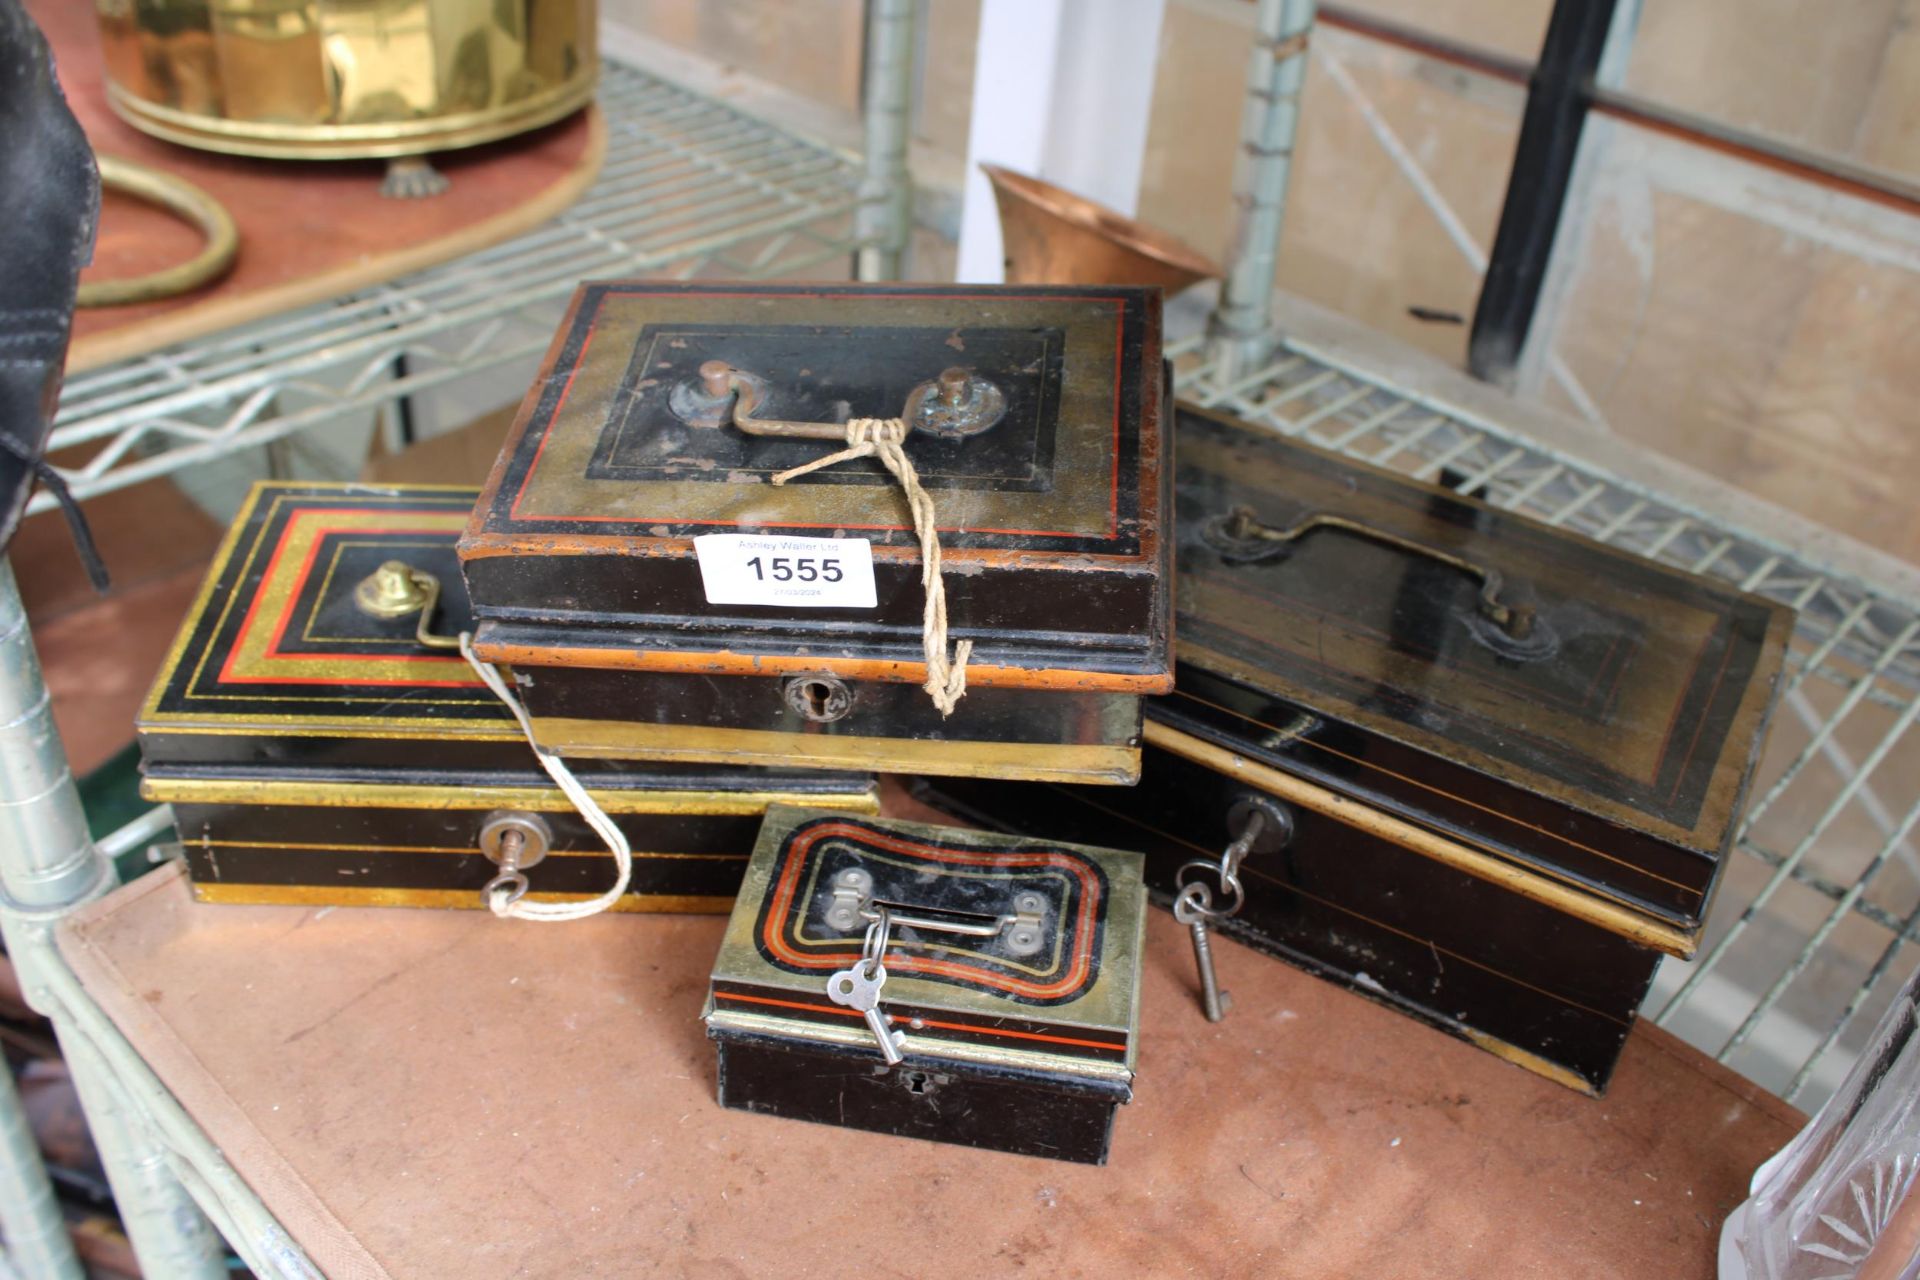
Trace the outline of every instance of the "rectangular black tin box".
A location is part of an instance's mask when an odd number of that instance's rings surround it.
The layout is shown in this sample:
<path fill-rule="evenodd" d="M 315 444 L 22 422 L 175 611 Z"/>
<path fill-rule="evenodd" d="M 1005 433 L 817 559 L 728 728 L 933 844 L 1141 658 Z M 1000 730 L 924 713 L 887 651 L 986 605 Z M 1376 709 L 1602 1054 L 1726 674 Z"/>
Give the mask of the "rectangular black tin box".
<path fill-rule="evenodd" d="M 195 893 L 205 901 L 478 907 L 481 888 L 501 870 L 481 849 L 481 829 L 495 815 L 529 815 L 551 835 L 546 857 L 526 870 L 535 902 L 595 897 L 614 882 L 613 858 L 539 766 L 510 714 L 455 651 L 419 644 L 423 606 L 428 633 L 451 637 L 472 624 L 453 546 L 476 494 L 472 488 L 268 483 L 254 488 L 223 545 L 139 718 L 146 798 L 172 804 Z M 869 775 L 586 761 L 575 772 L 632 843 L 635 868 L 625 910 L 728 910 L 767 804 L 784 801 L 873 813 L 878 799 Z M 359 599 L 361 583 L 395 560 L 437 585 L 438 599 L 370 614 Z"/>
<path fill-rule="evenodd" d="M 1268 796 L 1292 816 L 1290 841 L 1244 861 L 1245 906 L 1221 931 L 1346 984 L 1543 1075 L 1592 1094 L 1603 1090 L 1661 955 L 1691 956 L 1765 735 L 1792 617 L 1780 606 L 1455 495 L 1182 405 L 1177 423 L 1177 690 L 1148 704 L 1143 780 L 1132 790 L 936 781 L 930 800 L 1002 828 L 1145 850 L 1150 891 L 1167 902 L 1185 863 L 1216 860 L 1240 830 L 1228 817 L 1242 798 Z"/>
<path fill-rule="evenodd" d="M 615 281 L 582 285 L 459 544 L 483 657 L 515 667 L 540 741 L 568 756 L 870 769 L 1128 784 L 1138 775 L 1141 697 L 1171 689 L 1170 621 L 1159 291 L 1133 288 L 665 284 Z M 872 544 L 876 606 L 820 608 L 708 603 L 693 540 L 704 533 L 864 539 Z M 873 458 L 843 462 L 774 486 L 772 476 L 841 449 L 846 419 L 898 417 L 915 425 L 903 445 L 936 508 L 951 645 L 971 641 L 964 699 L 945 717 L 924 693 L 922 556 L 896 480 Z M 912 411 L 948 371 L 999 396 L 1000 416 L 971 434 L 941 434 Z M 801 439 L 752 434 L 739 415 L 813 423 L 825 434 Z M 755 388 L 709 393 L 710 366 Z"/>
<path fill-rule="evenodd" d="M 783 807 L 770 810 L 715 966 L 705 1018 L 718 1055 L 718 1096 L 722 1105 L 758 1113 L 1077 1162 L 1104 1163 L 1117 1107 L 1130 1099 L 1136 1049 L 1139 956 L 1145 906 L 1138 854 Z M 829 976 L 859 963 L 868 924 L 858 913 L 877 901 L 900 915 L 884 957 L 887 973 L 879 1007 L 900 1037 L 901 1062 L 888 1066 L 863 1015 L 827 998 Z M 905 922 L 913 917 L 1005 926 L 989 937 L 966 937 Z"/>

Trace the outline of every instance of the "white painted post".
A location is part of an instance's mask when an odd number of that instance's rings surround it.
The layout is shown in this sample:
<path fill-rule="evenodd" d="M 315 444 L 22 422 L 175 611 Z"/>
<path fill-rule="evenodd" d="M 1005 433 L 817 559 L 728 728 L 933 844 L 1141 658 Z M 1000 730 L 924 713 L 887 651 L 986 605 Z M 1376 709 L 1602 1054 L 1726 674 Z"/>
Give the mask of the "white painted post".
<path fill-rule="evenodd" d="M 987 162 L 1052 182 L 1131 216 L 1137 208 L 1165 0 L 982 0 L 957 269 L 961 282 L 995 283 L 1005 279 L 999 222 L 991 186 L 978 167 Z"/>

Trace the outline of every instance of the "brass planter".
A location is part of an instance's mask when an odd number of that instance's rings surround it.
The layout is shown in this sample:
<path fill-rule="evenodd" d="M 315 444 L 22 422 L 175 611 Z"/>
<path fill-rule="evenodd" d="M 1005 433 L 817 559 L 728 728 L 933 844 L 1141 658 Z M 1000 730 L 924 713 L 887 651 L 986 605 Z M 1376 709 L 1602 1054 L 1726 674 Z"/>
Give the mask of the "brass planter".
<path fill-rule="evenodd" d="M 565 116 L 591 100 L 597 77 L 596 0 L 96 0 L 111 104 L 132 126 L 172 142 L 223 153 L 295 159 L 343 159 L 404 156 L 467 147 L 528 130 Z"/>

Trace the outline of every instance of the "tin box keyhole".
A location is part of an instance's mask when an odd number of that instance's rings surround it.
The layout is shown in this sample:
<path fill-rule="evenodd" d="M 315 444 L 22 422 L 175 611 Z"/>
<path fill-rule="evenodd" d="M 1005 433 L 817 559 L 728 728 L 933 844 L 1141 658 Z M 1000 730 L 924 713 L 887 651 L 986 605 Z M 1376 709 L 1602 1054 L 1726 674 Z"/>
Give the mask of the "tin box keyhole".
<path fill-rule="evenodd" d="M 831 723 L 844 718 L 852 708 L 853 694 L 843 681 L 831 675 L 821 674 L 795 677 L 788 680 L 785 686 L 785 698 L 790 708 L 808 722 Z"/>
<path fill-rule="evenodd" d="M 907 1092 L 920 1097 L 929 1098 L 951 1081 L 952 1077 L 945 1073 L 936 1073 L 919 1070 L 912 1070 L 897 1074 L 896 1077 Z"/>

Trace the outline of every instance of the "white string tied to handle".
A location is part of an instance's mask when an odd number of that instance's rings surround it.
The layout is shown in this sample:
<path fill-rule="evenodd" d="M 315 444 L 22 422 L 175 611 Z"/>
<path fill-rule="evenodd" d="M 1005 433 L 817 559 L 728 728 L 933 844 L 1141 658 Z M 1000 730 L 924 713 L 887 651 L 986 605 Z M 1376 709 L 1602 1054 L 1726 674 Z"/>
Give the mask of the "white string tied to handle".
<path fill-rule="evenodd" d="M 950 715 L 966 690 L 965 667 L 974 644 L 969 640 L 958 641 L 951 661 L 947 655 L 947 610 L 935 509 L 903 447 L 908 429 L 904 419 L 852 418 L 847 424 L 847 448 L 772 476 L 773 485 L 781 485 L 794 478 L 845 461 L 875 456 L 898 481 L 904 493 L 920 547 L 925 603 L 923 613 L 923 650 L 927 676 L 922 686 L 944 717 Z"/>
<path fill-rule="evenodd" d="M 496 667 L 479 659 L 471 647 L 471 632 L 462 632 L 459 637 L 460 653 L 485 684 L 513 714 L 543 769 L 612 853 L 618 870 L 614 885 L 593 899 L 566 903 L 535 903 L 522 896 L 515 899 L 505 885 L 488 894 L 486 903 L 495 916 L 544 922 L 560 922 L 584 919 L 603 912 L 618 903 L 626 893 L 631 882 L 632 852 L 626 837 L 580 783 L 561 758 L 536 744 L 529 718 Z"/>

